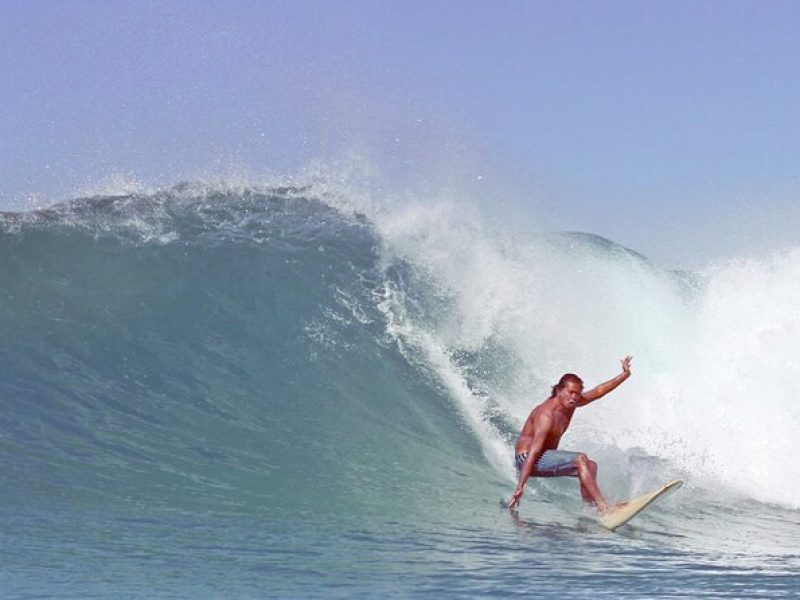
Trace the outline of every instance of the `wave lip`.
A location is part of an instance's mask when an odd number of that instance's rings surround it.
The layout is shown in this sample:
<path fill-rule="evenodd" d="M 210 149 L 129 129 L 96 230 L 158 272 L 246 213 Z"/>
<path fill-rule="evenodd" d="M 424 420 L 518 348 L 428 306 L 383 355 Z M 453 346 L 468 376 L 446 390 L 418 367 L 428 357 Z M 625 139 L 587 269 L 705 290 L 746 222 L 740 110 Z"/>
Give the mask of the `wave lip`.
<path fill-rule="evenodd" d="M 184 182 L 169 189 L 151 194 L 133 194 L 94 196 L 60 203 L 48 208 L 33 211 L 0 213 L 0 227 L 9 233 L 34 229 L 66 227 L 83 230 L 96 235 L 115 235 L 134 241 L 155 241 L 165 243 L 178 240 L 190 240 L 203 235 L 220 239 L 235 237 L 257 243 L 279 230 L 274 223 L 277 218 L 288 229 L 287 234 L 302 236 L 326 233 L 326 218 L 330 229 L 352 217 L 364 224 L 364 216 L 357 213 L 346 214 L 310 194 L 310 186 L 280 186 L 265 188 L 230 189 Z"/>

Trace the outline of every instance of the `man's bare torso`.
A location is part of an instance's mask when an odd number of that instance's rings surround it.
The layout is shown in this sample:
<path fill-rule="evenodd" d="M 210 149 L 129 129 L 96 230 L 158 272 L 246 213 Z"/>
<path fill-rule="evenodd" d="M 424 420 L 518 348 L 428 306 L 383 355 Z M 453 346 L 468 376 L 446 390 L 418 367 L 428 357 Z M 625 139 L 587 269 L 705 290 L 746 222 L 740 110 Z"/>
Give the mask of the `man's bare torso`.
<path fill-rule="evenodd" d="M 559 446 L 560 440 L 570 423 L 575 410 L 563 407 L 557 397 L 551 397 L 539 405 L 533 410 L 524 424 L 516 445 L 515 454 L 527 452 L 533 439 L 536 422 L 544 416 L 549 414 L 552 420 L 552 424 L 545 440 L 543 450 L 555 450 Z"/>

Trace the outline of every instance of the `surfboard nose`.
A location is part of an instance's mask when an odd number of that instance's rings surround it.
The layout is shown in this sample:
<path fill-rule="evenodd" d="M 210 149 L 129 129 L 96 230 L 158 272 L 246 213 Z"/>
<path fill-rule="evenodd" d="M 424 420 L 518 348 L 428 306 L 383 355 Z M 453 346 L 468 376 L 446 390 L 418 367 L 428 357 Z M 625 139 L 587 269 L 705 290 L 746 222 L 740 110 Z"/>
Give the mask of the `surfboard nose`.
<path fill-rule="evenodd" d="M 682 480 L 677 479 L 669 482 L 660 488 L 637 498 L 616 505 L 611 509 L 602 514 L 598 520 L 601 525 L 613 531 L 626 523 L 655 501 L 661 497 L 680 488 L 683 484 Z"/>

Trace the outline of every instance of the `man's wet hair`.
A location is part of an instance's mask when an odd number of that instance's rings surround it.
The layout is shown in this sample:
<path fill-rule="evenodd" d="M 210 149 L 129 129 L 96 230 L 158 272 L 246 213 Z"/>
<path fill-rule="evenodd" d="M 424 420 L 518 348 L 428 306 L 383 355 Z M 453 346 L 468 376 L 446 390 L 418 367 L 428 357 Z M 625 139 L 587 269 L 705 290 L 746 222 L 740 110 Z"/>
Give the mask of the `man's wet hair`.
<path fill-rule="evenodd" d="M 562 376 L 556 385 L 553 386 L 552 389 L 551 397 L 556 396 L 559 391 L 565 387 L 567 383 L 572 382 L 577 383 L 583 387 L 583 380 L 575 374 L 571 373 L 567 373 Z"/>

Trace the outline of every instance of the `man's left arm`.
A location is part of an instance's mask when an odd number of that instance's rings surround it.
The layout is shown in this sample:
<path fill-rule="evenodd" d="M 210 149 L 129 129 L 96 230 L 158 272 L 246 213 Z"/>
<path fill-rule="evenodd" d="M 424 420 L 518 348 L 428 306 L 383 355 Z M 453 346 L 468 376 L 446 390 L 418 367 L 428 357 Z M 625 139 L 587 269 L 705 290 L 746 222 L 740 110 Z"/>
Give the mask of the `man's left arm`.
<path fill-rule="evenodd" d="M 578 406 L 584 406 L 593 401 L 602 397 L 615 389 L 631 375 L 630 364 L 632 360 L 632 356 L 627 356 L 621 359 L 622 373 L 612 379 L 605 382 L 588 391 L 582 395 L 582 400 L 578 402 Z"/>

